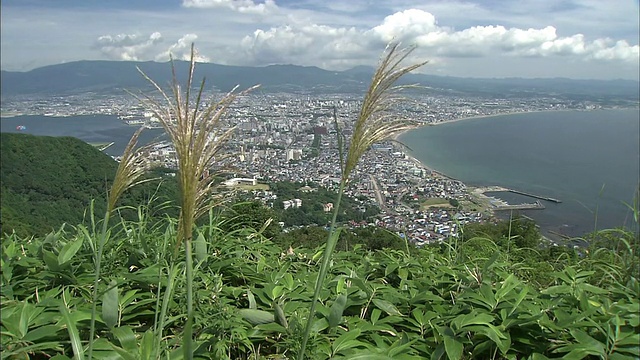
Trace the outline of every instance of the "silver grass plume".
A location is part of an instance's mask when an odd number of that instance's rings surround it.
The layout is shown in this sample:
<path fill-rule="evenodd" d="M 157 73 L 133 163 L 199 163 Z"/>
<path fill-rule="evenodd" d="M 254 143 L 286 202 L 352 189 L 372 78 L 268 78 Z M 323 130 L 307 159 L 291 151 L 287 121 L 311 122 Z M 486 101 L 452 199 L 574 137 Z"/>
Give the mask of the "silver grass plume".
<path fill-rule="evenodd" d="M 197 92 L 194 105 L 191 104 L 194 69 L 196 63 L 194 46 L 192 43 L 190 66 L 185 90 L 178 84 L 173 59 L 171 59 L 172 71 L 171 95 L 167 94 L 158 84 L 138 68 L 139 72 L 151 83 L 164 99 L 163 104 L 147 95 L 138 98 L 159 121 L 176 149 L 179 172 L 179 181 L 182 200 L 178 234 L 184 238 L 178 238 L 178 247 L 182 240 L 189 240 L 195 220 L 206 213 L 223 199 L 213 195 L 213 181 L 215 173 L 209 171 L 215 160 L 218 164 L 225 157 L 218 153 L 233 134 L 235 128 L 223 128 L 222 119 L 230 106 L 236 99 L 257 87 L 255 86 L 240 92 L 236 92 L 237 86 L 220 99 L 203 105 L 202 100 L 205 83 L 203 79 Z"/>
<path fill-rule="evenodd" d="M 401 132 L 415 127 L 414 123 L 408 120 L 390 120 L 391 115 L 389 111 L 393 106 L 404 99 L 398 94 L 405 89 L 415 87 L 415 85 L 395 85 L 396 81 L 406 74 L 425 65 L 428 61 L 418 63 L 402 67 L 402 63 L 416 47 L 399 48 L 399 44 L 391 44 L 387 47 L 378 67 L 375 72 L 367 92 L 364 97 L 358 117 L 355 122 L 354 129 L 350 142 L 346 162 L 343 169 L 342 181 L 346 183 L 352 170 L 356 167 L 361 156 L 375 143 L 389 139 Z"/>
<path fill-rule="evenodd" d="M 110 212 L 114 210 L 117 202 L 120 197 L 127 189 L 152 179 L 141 179 L 149 168 L 148 151 L 151 145 L 147 145 L 136 149 L 137 141 L 143 129 L 142 127 L 133 134 L 124 151 L 115 174 L 114 180 L 108 194 L 108 206 L 107 211 Z"/>

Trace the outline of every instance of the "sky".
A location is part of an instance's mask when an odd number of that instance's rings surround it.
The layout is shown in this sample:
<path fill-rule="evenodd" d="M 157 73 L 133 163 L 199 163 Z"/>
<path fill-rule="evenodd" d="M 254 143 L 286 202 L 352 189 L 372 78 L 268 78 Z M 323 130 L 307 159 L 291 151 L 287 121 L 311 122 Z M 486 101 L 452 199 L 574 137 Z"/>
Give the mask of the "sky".
<path fill-rule="evenodd" d="M 188 59 L 191 42 L 196 45 L 198 61 L 229 65 L 262 66 L 273 64 L 291 64 L 318 67 L 329 70 L 344 70 L 360 65 L 375 66 L 387 44 L 394 42 L 417 47 L 408 61 L 430 60 L 419 72 L 436 75 L 489 78 L 515 77 L 536 78 L 562 77 L 585 79 L 639 79 L 640 55 L 639 0 L 76 0 L 3 0 L 0 6 L 0 66 L 2 70 L 25 71 L 42 66 L 81 60 L 106 60 L 167 61 L 170 53 L 176 59 Z"/>

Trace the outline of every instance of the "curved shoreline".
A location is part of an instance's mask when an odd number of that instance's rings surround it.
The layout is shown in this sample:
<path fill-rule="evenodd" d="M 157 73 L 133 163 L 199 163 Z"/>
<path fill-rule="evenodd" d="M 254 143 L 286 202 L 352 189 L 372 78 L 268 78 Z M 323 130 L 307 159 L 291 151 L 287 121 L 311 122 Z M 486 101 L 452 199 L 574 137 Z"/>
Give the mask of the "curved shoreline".
<path fill-rule="evenodd" d="M 402 143 L 401 137 L 411 131 L 424 127 L 433 126 L 464 121 L 488 118 L 496 117 L 509 116 L 523 114 L 528 114 L 550 112 L 590 111 L 594 111 L 595 110 L 581 109 L 549 109 L 545 110 L 517 111 L 513 111 L 502 113 L 470 116 L 446 120 L 430 123 L 426 123 L 420 124 L 413 128 L 399 132 L 393 136 L 392 140 L 398 144 L 402 145 L 402 149 L 408 159 L 418 164 L 424 168 L 443 177 L 462 182 L 462 181 L 430 167 L 426 164 L 413 156 L 410 148 Z M 611 109 L 600 109 L 603 110 L 613 110 Z M 465 186 L 470 187 L 466 183 Z"/>

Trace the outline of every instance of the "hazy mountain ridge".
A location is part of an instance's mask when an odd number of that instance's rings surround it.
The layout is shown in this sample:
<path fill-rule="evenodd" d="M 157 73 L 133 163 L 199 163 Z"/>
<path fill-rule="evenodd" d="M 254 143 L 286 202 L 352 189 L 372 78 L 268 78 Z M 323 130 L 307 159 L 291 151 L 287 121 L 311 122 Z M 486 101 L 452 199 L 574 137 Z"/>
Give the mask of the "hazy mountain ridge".
<path fill-rule="evenodd" d="M 73 94 L 91 91 L 100 92 L 119 92 L 124 89 L 133 90 L 149 88 L 149 84 L 137 70 L 137 66 L 162 87 L 171 81 L 168 63 L 122 61 L 77 61 L 63 64 L 46 66 L 26 72 L 1 71 L 1 85 L 2 97 L 20 95 L 58 95 Z M 550 96 L 604 99 L 618 98 L 636 101 L 640 96 L 640 82 L 629 80 L 579 80 L 563 78 L 465 78 L 419 74 L 410 74 L 403 79 L 407 83 L 414 83 L 427 87 L 430 92 L 459 93 L 492 96 L 496 95 L 504 97 L 521 96 Z M 222 91 L 229 91 L 238 84 L 240 90 L 260 83 L 262 92 L 296 90 L 314 92 L 360 92 L 364 90 L 373 72 L 373 68 L 362 66 L 343 71 L 330 71 L 319 68 L 293 65 L 272 65 L 264 67 L 231 66 L 200 62 L 197 66 L 196 80 L 207 79 L 207 89 L 213 86 Z M 187 74 L 188 62 L 175 61 L 177 74 Z"/>

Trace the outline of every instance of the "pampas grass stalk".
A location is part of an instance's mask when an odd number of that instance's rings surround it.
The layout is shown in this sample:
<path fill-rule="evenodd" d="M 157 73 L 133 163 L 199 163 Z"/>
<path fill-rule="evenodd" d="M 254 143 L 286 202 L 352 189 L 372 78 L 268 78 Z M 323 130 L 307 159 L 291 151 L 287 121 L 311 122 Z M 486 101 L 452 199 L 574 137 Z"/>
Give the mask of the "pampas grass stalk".
<path fill-rule="evenodd" d="M 97 309 L 98 293 L 98 289 L 101 273 L 101 262 L 105 245 L 108 240 L 110 235 L 108 227 L 112 213 L 115 209 L 118 200 L 127 189 L 150 180 L 142 178 L 150 166 L 146 156 L 150 145 L 136 148 L 139 136 L 143 129 L 141 128 L 134 133 L 126 147 L 115 174 L 114 180 L 107 194 L 107 209 L 103 221 L 102 231 L 98 236 L 98 241 L 97 246 L 92 246 L 95 256 L 95 273 L 92 294 L 92 305 L 88 351 L 88 358 L 92 360 L 92 355 L 95 332 L 95 325 Z"/>
<path fill-rule="evenodd" d="M 214 162 L 219 163 L 224 157 L 220 152 L 225 143 L 231 138 L 235 128 L 225 128 L 222 120 L 228 109 L 238 96 L 242 96 L 256 86 L 241 92 L 236 92 L 237 87 L 217 101 L 212 100 L 203 106 L 202 97 L 206 81 L 202 79 L 194 100 L 192 96 L 193 79 L 196 61 L 195 50 L 192 43 L 189 71 L 185 90 L 181 89 L 176 76 L 175 65 L 172 58 L 172 74 L 171 93 L 167 94 L 159 85 L 138 68 L 138 70 L 153 86 L 165 101 L 159 102 L 147 95 L 137 96 L 142 103 L 160 122 L 176 150 L 179 173 L 179 185 L 181 193 L 181 208 L 179 216 L 176 249 L 184 242 L 185 254 L 187 297 L 187 320 L 184 331 L 183 346 L 185 359 L 193 359 L 193 323 L 194 319 L 193 306 L 193 275 L 192 242 L 194 224 L 199 217 L 207 213 L 210 209 L 224 201 L 224 197 L 214 193 L 214 173 L 209 171 Z"/>
<path fill-rule="evenodd" d="M 392 119 L 391 109 L 404 99 L 399 95 L 401 91 L 414 85 L 394 85 L 402 76 L 426 64 L 426 61 L 402 67 L 402 64 L 413 51 L 415 47 L 400 48 L 398 43 L 387 46 L 362 103 L 360 111 L 355 123 L 345 162 L 343 164 L 342 134 L 338 128 L 338 144 L 342 174 L 335 207 L 319 273 L 317 279 L 303 338 L 297 359 L 302 360 L 305 356 L 306 347 L 315 315 L 315 310 L 320 292 L 329 268 L 330 260 L 339 236 L 339 229 L 336 231 L 336 222 L 343 193 L 348 183 L 351 172 L 355 169 L 362 155 L 374 144 L 392 138 L 400 132 L 413 128 L 415 124 L 407 120 L 398 120 Z"/>

